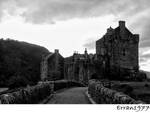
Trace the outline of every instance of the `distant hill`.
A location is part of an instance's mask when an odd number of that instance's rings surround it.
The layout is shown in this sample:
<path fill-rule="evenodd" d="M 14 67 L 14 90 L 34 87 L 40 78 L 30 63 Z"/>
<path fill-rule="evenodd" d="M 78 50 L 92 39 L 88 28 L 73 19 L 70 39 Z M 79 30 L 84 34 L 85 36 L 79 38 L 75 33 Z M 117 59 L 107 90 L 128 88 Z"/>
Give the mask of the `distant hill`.
<path fill-rule="evenodd" d="M 146 71 L 144 71 L 147 75 L 148 78 L 150 78 L 150 72 Z"/>
<path fill-rule="evenodd" d="M 142 70 L 139 71 L 146 73 L 147 76 L 150 80 L 150 72 Z"/>
<path fill-rule="evenodd" d="M 40 78 L 40 63 L 43 55 L 46 55 L 50 53 L 46 48 L 33 44 L 18 41 L 9 39 L 5 40 L 4 39 L 0 39 L 0 87 L 5 86 L 12 86 L 13 83 L 17 81 L 19 82 L 15 84 L 19 86 L 29 84 L 35 84 Z"/>

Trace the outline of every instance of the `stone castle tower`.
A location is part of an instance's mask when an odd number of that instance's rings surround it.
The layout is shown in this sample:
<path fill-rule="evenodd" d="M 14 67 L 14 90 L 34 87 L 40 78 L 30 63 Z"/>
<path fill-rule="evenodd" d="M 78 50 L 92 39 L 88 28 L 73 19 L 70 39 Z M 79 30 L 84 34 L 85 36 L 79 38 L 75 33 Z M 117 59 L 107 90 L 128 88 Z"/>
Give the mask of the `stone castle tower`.
<path fill-rule="evenodd" d="M 41 64 L 41 80 L 57 80 L 62 79 L 64 75 L 63 76 L 64 72 L 63 73 L 64 65 L 64 59 L 59 52 L 59 50 L 57 49 L 55 49 L 54 53 L 51 53 L 43 58 Z"/>
<path fill-rule="evenodd" d="M 119 25 L 118 27 L 114 29 L 110 27 L 110 28 L 107 29 L 107 33 L 100 39 L 96 41 L 96 53 L 98 60 L 100 60 L 102 63 L 102 67 L 104 67 L 108 73 L 115 74 L 117 73 L 123 75 L 129 73 L 134 73 L 138 72 L 139 68 L 138 55 L 139 37 L 139 36 L 140 35 L 131 33 L 127 28 L 125 24 L 125 21 L 119 21 Z"/>

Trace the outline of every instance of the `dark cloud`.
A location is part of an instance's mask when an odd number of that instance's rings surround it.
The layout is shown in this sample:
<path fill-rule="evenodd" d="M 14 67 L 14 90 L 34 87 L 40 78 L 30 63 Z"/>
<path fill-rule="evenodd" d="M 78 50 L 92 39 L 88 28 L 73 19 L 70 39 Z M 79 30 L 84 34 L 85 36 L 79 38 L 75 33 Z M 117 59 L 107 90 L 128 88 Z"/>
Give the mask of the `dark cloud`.
<path fill-rule="evenodd" d="M 145 59 L 149 59 L 150 57 L 150 53 L 148 54 L 142 55 L 141 58 Z"/>
<path fill-rule="evenodd" d="M 144 37 L 146 38 L 142 38 L 144 39 L 140 41 L 140 47 L 143 48 L 150 47 L 150 39 L 148 37 Z M 150 35 L 146 35 L 145 33 L 145 36 L 150 36 Z"/>
<path fill-rule="evenodd" d="M 146 9 L 139 14 L 135 15 L 134 21 L 131 26 L 133 28 L 137 31 L 138 31 L 138 32 L 140 35 L 140 46 L 141 48 L 145 48 L 150 47 L 150 40 L 149 35 L 150 37 L 150 31 L 149 33 L 150 29 L 150 24 L 149 19 L 150 21 L 150 14 L 149 16 L 150 12 L 150 8 Z"/>
<path fill-rule="evenodd" d="M 73 18 L 78 18 L 95 17 L 105 15 L 107 14 L 120 15 L 120 14 L 128 16 L 131 15 L 136 15 L 134 14 L 145 10 L 150 5 L 149 2 L 143 2 L 143 0 L 128 0 L 124 1 L 120 0 L 73 0 L 43 0 L 31 0 L 26 0 L 26 2 L 22 0 L 16 0 L 19 7 L 23 7 L 27 9 L 22 15 L 25 19 L 27 21 L 35 23 L 54 22 L 58 21 L 59 20 L 65 20 Z M 144 0 L 147 1 L 149 0 Z"/>
<path fill-rule="evenodd" d="M 9 10 L 8 8 L 8 6 L 15 7 L 16 9 L 20 9 L 21 8 L 25 9 L 23 13 L 20 15 L 24 17 L 26 21 L 34 23 L 42 23 L 55 22 L 59 20 L 64 20 L 74 18 L 80 18 L 98 16 L 109 14 L 118 15 L 122 14 L 123 15 L 129 16 L 130 15 L 136 15 L 134 14 L 142 11 L 148 8 L 150 4 L 149 1 L 149 0 L 116 0 L 43 0 L 0 0 L 5 2 L 6 3 L 5 8 L 2 9 L 4 10 L 8 9 L 9 11 L 10 12 L 15 11 L 17 10 Z"/>
<path fill-rule="evenodd" d="M 27 1 L 20 0 L 16 0 L 18 7 L 22 8 L 26 8 L 26 11 L 20 16 L 22 16 L 26 19 L 24 20 L 35 23 L 42 23 L 55 22 L 59 20 L 65 20 L 75 18 L 90 17 L 94 16 L 98 16 L 102 15 L 102 12 L 107 12 L 107 10 L 103 10 L 104 7 L 101 7 L 105 5 L 106 7 L 111 4 L 106 4 L 109 0 L 88 0 L 74 0 L 76 1 L 70 0 L 33 0 L 25 0 Z"/>
<path fill-rule="evenodd" d="M 140 55 L 139 61 L 143 66 L 144 64 L 147 65 L 148 60 L 149 62 L 150 57 L 150 53 L 148 53 L 146 54 Z"/>
<path fill-rule="evenodd" d="M 141 58 L 139 59 L 140 63 L 143 63 L 147 61 L 145 58 Z"/>
<path fill-rule="evenodd" d="M 110 14 L 115 15 L 116 19 L 117 22 L 118 20 L 119 19 L 126 19 L 131 23 L 130 26 L 138 31 L 137 33 L 141 34 L 141 38 L 142 40 L 140 44 L 140 47 L 144 48 L 145 47 L 150 47 L 149 43 L 148 43 L 150 39 L 149 40 L 150 32 L 149 33 L 150 25 L 150 21 L 149 23 L 150 17 L 150 1 L 148 0 L 0 0 L 0 19 L 2 18 L 5 13 L 3 12 L 6 12 L 12 15 L 18 14 L 24 18 L 26 22 L 34 23 L 35 24 L 48 23 L 53 24 L 58 21 L 62 20 L 66 20 L 74 18 L 83 18 L 96 17 Z M 20 10 L 22 10 L 21 14 Z"/>

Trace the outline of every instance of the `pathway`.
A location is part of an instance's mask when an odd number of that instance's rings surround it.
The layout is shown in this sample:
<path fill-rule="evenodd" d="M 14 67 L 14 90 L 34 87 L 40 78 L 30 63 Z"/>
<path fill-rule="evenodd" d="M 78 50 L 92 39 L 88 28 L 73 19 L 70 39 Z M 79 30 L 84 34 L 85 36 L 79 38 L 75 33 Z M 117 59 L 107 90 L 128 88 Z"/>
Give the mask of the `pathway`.
<path fill-rule="evenodd" d="M 87 90 L 87 88 L 85 87 L 73 87 L 75 88 L 64 89 L 56 92 L 52 98 L 46 103 L 49 104 L 90 104 L 89 100 L 88 99 L 88 98 L 85 93 Z"/>

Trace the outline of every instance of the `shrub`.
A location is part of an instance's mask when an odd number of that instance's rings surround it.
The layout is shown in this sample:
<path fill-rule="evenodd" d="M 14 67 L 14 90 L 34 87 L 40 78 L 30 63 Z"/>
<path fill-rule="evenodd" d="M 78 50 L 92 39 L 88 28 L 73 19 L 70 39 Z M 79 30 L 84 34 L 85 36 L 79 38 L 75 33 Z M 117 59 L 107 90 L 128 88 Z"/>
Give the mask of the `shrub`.
<path fill-rule="evenodd" d="M 120 87 L 121 90 L 122 88 L 122 92 L 126 94 L 130 94 L 133 90 L 133 89 L 130 85 L 124 84 L 123 83 Z"/>
<path fill-rule="evenodd" d="M 33 104 L 37 103 L 45 98 L 51 94 L 52 94 L 53 90 L 53 84 L 50 82 L 46 82 L 39 84 L 35 86 L 24 88 L 26 89 L 22 89 L 18 91 L 2 95 L 0 98 L 2 104 Z"/>
<path fill-rule="evenodd" d="M 140 73 L 139 71 L 137 75 L 136 76 L 136 80 L 139 81 L 143 81 L 147 79 L 147 76 L 145 72 L 140 71 Z"/>
<path fill-rule="evenodd" d="M 36 45 L 24 42 L 20 42 L 15 40 L 8 39 L 6 40 L 0 39 L 0 54 L 1 52 L 0 59 L 0 86 L 8 87 L 7 86 L 9 81 L 7 80 L 10 79 L 14 76 L 20 75 L 27 79 L 29 83 L 31 80 L 34 84 L 35 83 L 40 80 L 40 65 L 42 58 L 43 54 L 44 56 L 49 54 L 49 52 L 46 48 Z"/>
<path fill-rule="evenodd" d="M 13 89 L 21 87 L 26 87 L 29 82 L 28 81 L 25 77 L 21 76 L 12 76 L 8 81 L 8 85 L 9 89 Z"/>
<path fill-rule="evenodd" d="M 143 86 L 148 87 L 149 87 L 149 83 L 148 85 L 147 83 Z"/>

